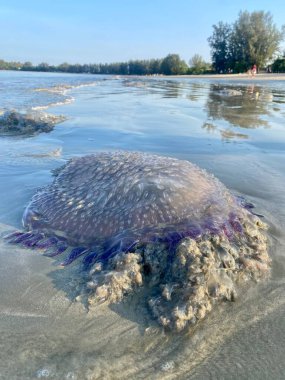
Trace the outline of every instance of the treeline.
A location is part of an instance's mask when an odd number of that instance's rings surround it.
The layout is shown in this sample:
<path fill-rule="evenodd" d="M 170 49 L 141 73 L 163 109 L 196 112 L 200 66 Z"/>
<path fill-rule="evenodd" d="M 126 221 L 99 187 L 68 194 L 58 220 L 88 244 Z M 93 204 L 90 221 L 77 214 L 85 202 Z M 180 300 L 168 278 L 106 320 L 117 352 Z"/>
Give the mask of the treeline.
<path fill-rule="evenodd" d="M 234 65 L 225 60 L 218 63 L 213 67 L 212 64 L 205 62 L 201 56 L 196 53 L 189 61 L 189 66 L 176 54 L 170 54 L 163 59 L 137 60 L 132 60 L 128 62 L 96 64 L 75 64 L 63 63 L 59 65 L 50 65 L 46 63 L 41 63 L 35 66 L 30 62 L 20 63 L 22 62 L 8 62 L 0 59 L 0 70 L 12 70 L 25 71 L 48 72 L 73 73 L 103 74 L 120 75 L 183 75 L 187 74 L 189 75 L 222 73 L 232 72 L 230 69 L 234 67 L 233 72 L 243 72 L 246 68 L 250 68 L 250 62 L 242 64 L 242 70 L 238 61 Z M 274 73 L 285 73 L 285 55 L 277 59 L 268 67 Z"/>
<path fill-rule="evenodd" d="M 204 61 L 200 55 L 196 54 L 189 60 L 189 65 L 176 54 L 170 54 L 161 59 L 137 60 L 131 60 L 127 62 L 84 64 L 75 64 L 63 63 L 59 65 L 50 65 L 44 62 L 34 66 L 31 62 L 8 62 L 0 59 L 0 70 L 12 70 L 27 71 L 50 72 L 75 73 L 103 74 L 122 75 L 174 75 L 197 74 L 213 73 L 211 64 Z"/>
<path fill-rule="evenodd" d="M 178 54 L 170 54 L 161 59 L 139 60 L 132 60 L 128 62 L 89 64 L 75 64 L 63 63 L 59 65 L 50 65 L 47 63 L 41 63 L 37 65 L 34 65 L 30 62 L 21 63 L 19 62 L 6 62 L 0 59 L 0 70 L 12 70 L 29 71 L 52 72 L 75 73 L 105 74 L 122 75 L 180 75 L 192 73 L 191 69 L 184 60 L 182 60 Z"/>

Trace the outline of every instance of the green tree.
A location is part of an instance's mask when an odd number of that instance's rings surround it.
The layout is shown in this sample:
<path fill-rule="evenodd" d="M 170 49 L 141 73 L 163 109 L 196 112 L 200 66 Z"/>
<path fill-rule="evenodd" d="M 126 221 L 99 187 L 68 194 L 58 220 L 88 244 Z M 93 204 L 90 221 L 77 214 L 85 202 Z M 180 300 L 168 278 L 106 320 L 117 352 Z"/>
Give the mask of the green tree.
<path fill-rule="evenodd" d="M 47 63 L 43 62 L 41 63 L 36 67 L 38 67 L 38 71 L 41 71 L 46 72 L 51 71 L 50 68 L 49 64 Z"/>
<path fill-rule="evenodd" d="M 57 65 L 58 71 L 63 72 L 69 72 L 70 65 L 67 63 L 65 62 L 63 63 L 58 66 Z"/>
<path fill-rule="evenodd" d="M 273 63 L 271 67 L 272 71 L 272 72 L 281 73 L 281 72 L 284 73 L 285 71 L 285 58 L 283 57 L 276 59 Z"/>
<path fill-rule="evenodd" d="M 213 66 L 216 72 L 226 72 L 230 68 L 231 58 L 231 47 L 230 47 L 232 32 L 232 26 L 227 23 L 220 22 L 216 25 L 213 25 L 213 34 L 208 39 L 209 44 L 211 49 L 211 54 Z"/>
<path fill-rule="evenodd" d="M 162 60 L 160 59 L 151 59 L 149 63 L 150 73 L 153 74 L 160 74 L 161 72 L 161 66 Z"/>
<path fill-rule="evenodd" d="M 205 62 L 202 56 L 198 54 L 195 54 L 189 61 L 189 65 L 190 67 L 188 71 L 189 73 L 194 74 L 201 74 L 211 70 L 211 66 L 209 63 Z"/>
<path fill-rule="evenodd" d="M 162 60 L 161 65 L 161 72 L 166 75 L 178 75 L 187 73 L 188 67 L 185 61 L 181 59 L 179 55 L 177 54 L 169 54 Z"/>
<path fill-rule="evenodd" d="M 24 62 L 21 68 L 21 70 L 25 71 L 29 71 L 33 69 L 33 65 L 32 62 L 28 61 L 26 62 Z"/>
<path fill-rule="evenodd" d="M 283 30 L 279 31 L 274 23 L 270 12 L 258 11 L 250 13 L 246 11 L 240 13 L 238 19 L 234 24 L 233 29 L 233 35 L 234 57 L 238 61 L 243 62 L 250 67 L 255 64 L 259 67 L 264 67 L 274 56 L 279 50 L 279 46 L 284 36 Z"/>
<path fill-rule="evenodd" d="M 8 68 L 8 62 L 4 61 L 5 60 L 0 59 L 0 70 L 7 70 Z"/>

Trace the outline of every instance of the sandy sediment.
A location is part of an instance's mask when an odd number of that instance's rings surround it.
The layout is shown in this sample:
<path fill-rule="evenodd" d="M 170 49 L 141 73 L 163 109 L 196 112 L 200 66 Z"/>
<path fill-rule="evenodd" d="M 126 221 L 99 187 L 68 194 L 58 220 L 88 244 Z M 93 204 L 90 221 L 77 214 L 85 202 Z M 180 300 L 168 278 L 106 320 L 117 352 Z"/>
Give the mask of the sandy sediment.
<path fill-rule="evenodd" d="M 267 252 L 267 239 L 264 232 L 266 225 L 255 216 L 245 211 L 239 217 L 244 231 L 229 238 L 224 234 L 217 235 L 207 234 L 196 240 L 189 238 L 182 239 L 172 255 L 167 246 L 162 244 L 149 244 L 138 246 L 134 252 L 122 253 L 113 258 L 104 269 L 98 262 L 90 272 L 90 280 L 87 285 L 89 289 L 89 303 L 90 307 L 100 301 L 109 303 L 120 302 L 124 296 L 133 292 L 141 286 L 145 287 L 147 294 L 147 304 L 154 318 L 164 327 L 171 330 L 180 331 L 189 325 L 194 326 L 208 314 L 217 302 L 226 301 L 234 301 L 238 295 L 240 286 L 249 281 L 256 281 L 268 275 L 270 268 L 270 259 Z"/>

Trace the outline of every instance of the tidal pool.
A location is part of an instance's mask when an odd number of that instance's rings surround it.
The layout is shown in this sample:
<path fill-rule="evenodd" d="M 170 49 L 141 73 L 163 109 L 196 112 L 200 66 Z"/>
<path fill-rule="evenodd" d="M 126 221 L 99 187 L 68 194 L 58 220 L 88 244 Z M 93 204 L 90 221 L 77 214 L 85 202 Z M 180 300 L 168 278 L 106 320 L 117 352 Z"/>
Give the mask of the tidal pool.
<path fill-rule="evenodd" d="M 12 246 L 0 239 L 0 334 L 0 378 L 19 379 L 49 378 L 54 379 L 131 379 L 135 378 L 168 379 L 202 379 L 209 378 L 230 379 L 283 378 L 285 346 L 284 328 L 285 214 L 285 132 L 284 128 L 285 94 L 283 81 L 258 82 L 258 78 L 246 82 L 233 80 L 142 78 L 123 78 L 54 74 L 1 72 L 0 79 L 4 90 L 0 91 L 1 109 L 27 111 L 33 107 L 43 107 L 47 113 L 66 116 L 67 120 L 56 126 L 51 132 L 27 137 L 0 136 L 0 210 L 1 236 L 13 228 L 20 228 L 23 210 L 37 189 L 51 182 L 51 170 L 60 166 L 72 157 L 104 151 L 126 150 L 153 153 L 188 160 L 213 173 L 236 195 L 241 195 L 254 204 L 256 213 L 261 214 L 269 227 L 268 233 L 272 263 L 272 272 L 269 279 L 240 290 L 235 303 L 221 303 L 196 327 L 178 334 L 164 332 L 151 317 L 143 301 L 145 294 L 137 293 L 121 303 L 109 306 L 102 303 L 88 312 L 77 296 L 81 281 L 76 264 L 62 270 L 53 260 L 43 256 L 38 252 Z"/>

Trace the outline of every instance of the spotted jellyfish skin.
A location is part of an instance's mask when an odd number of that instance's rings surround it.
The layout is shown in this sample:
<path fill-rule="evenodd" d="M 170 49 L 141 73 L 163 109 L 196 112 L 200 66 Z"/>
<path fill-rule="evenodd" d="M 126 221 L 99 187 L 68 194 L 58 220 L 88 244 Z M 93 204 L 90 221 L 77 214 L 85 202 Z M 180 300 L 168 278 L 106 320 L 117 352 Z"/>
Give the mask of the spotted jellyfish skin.
<path fill-rule="evenodd" d="M 138 153 L 116 152 L 114 153 L 101 153 L 72 159 L 63 168 L 59 170 L 53 183 L 34 195 L 23 216 L 23 224 L 28 231 L 34 230 L 42 231 L 50 236 L 63 237 L 70 244 L 74 246 L 82 245 L 91 247 L 101 241 L 111 239 L 120 241 L 129 237 L 140 239 L 166 236 L 171 240 L 174 233 L 177 239 L 194 234 L 199 235 L 207 230 L 215 232 L 225 230 L 228 234 L 235 224 L 230 221 L 236 218 L 240 206 L 223 184 L 214 177 L 190 162 L 167 157 Z"/>

